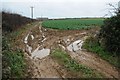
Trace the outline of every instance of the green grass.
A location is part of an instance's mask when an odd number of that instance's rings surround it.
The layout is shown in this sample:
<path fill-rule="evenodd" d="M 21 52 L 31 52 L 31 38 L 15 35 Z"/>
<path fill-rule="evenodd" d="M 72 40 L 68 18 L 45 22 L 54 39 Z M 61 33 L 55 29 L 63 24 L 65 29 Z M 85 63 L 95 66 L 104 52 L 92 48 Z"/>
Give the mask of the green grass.
<path fill-rule="evenodd" d="M 95 19 L 73 19 L 59 20 L 52 20 L 44 21 L 42 24 L 43 27 L 57 29 L 61 29 L 68 30 L 71 29 L 69 30 L 83 29 L 88 29 L 92 27 L 99 26 L 101 26 L 103 24 L 103 20 L 105 20 L 101 18 L 97 19 L 99 18 Z"/>
<path fill-rule="evenodd" d="M 37 22 L 32 22 L 34 23 L 30 23 L 25 25 L 21 28 L 20 28 L 17 30 L 10 33 L 11 34 L 7 36 L 12 36 L 14 38 L 24 32 L 37 24 L 39 23 Z"/>
<path fill-rule="evenodd" d="M 20 37 L 22 33 L 24 33 L 32 27 L 33 27 L 39 22 L 33 22 L 32 24 L 31 22 L 28 26 L 28 24 L 24 26 L 13 32 L 9 33 L 6 34 L 8 35 L 3 35 L 2 38 L 2 61 L 3 59 L 2 66 L 2 74 L 3 72 L 2 77 L 5 78 L 15 78 L 13 77 L 18 78 L 27 77 L 25 76 L 26 72 L 25 69 L 27 68 L 27 64 L 26 63 L 24 54 L 21 50 L 17 49 L 16 50 L 16 45 L 12 45 L 15 43 L 14 39 L 16 39 L 19 35 Z"/>
<path fill-rule="evenodd" d="M 10 73 L 5 73 L 3 74 L 3 78 L 10 77 L 8 78 L 13 77 L 20 78 L 24 76 L 24 72 L 26 72 L 24 70 L 26 65 L 24 61 L 24 58 L 23 53 L 16 51 L 4 51 L 3 54 L 3 61 L 4 59 L 3 63 L 8 63 L 7 64 L 8 66 L 6 67 L 9 67 L 8 72 Z M 2 68 L 5 69 L 5 67 Z M 3 64 L 3 65 L 4 65 L 5 64 Z M 6 75 L 7 74 L 9 75 Z"/>
<path fill-rule="evenodd" d="M 17 49 L 15 50 L 12 49 L 10 44 L 9 43 L 7 39 L 3 38 L 2 43 L 5 45 L 2 45 L 2 61 L 3 59 L 2 64 L 2 71 L 3 69 L 2 74 L 3 72 L 2 77 L 5 78 L 14 78 L 12 77 L 19 78 L 24 77 L 24 76 L 26 65 L 23 53 L 22 51 Z"/>
<path fill-rule="evenodd" d="M 93 77 L 91 78 L 96 78 L 94 77 L 98 78 L 99 76 L 99 78 L 103 76 L 99 73 L 95 73 L 94 70 L 93 70 L 90 68 L 84 65 L 80 64 L 76 61 L 72 59 L 71 58 L 67 53 L 59 49 L 57 49 L 53 51 L 51 55 L 53 59 L 57 60 L 59 64 L 63 65 L 64 67 L 73 72 L 75 71 L 75 73 L 80 72 L 82 72 L 83 76 L 83 77 L 88 78 Z"/>
<path fill-rule="evenodd" d="M 90 51 L 97 54 L 103 59 L 107 61 L 111 64 L 119 68 L 120 68 L 120 64 L 118 62 L 118 57 L 113 53 L 111 53 L 105 50 L 104 47 L 103 47 L 99 44 L 98 39 L 93 37 L 89 37 L 85 42 L 83 46 L 83 47 L 89 51 Z"/>

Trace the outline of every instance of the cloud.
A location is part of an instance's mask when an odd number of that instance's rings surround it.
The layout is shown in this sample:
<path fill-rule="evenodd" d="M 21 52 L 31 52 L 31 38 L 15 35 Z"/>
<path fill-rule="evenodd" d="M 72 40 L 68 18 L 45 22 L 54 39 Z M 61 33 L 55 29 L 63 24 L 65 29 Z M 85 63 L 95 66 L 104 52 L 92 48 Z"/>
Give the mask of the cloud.
<path fill-rule="evenodd" d="M 118 2 L 120 0 L 0 0 L 3 2 Z"/>
<path fill-rule="evenodd" d="M 85 17 L 94 16 L 104 16 L 107 12 L 106 8 L 109 7 L 106 4 L 111 2 L 112 3 L 116 2 L 117 4 L 117 0 L 2 0 L 4 1 L 3 4 L 3 8 L 8 9 L 9 9 L 14 12 L 21 14 L 25 16 L 30 17 L 30 7 L 33 6 L 34 8 L 34 18 L 39 17 L 42 15 L 42 16 L 46 16 L 51 18 L 52 17 L 82 17 L 87 16 Z"/>

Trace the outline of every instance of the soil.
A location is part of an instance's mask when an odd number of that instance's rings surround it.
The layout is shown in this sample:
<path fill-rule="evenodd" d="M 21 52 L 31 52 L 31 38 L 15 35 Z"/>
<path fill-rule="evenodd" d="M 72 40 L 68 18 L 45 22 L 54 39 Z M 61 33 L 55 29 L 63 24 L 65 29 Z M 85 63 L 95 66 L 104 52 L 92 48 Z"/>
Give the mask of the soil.
<path fill-rule="evenodd" d="M 61 45 L 66 48 L 65 49 L 61 47 L 63 50 L 67 51 L 67 52 L 72 58 L 76 60 L 81 64 L 83 64 L 90 67 L 91 68 L 101 73 L 107 78 L 118 78 L 118 71 L 114 66 L 110 64 L 106 61 L 102 59 L 97 55 L 90 52 L 88 52 L 85 50 L 84 49 L 76 51 L 77 52 L 72 52 L 68 51 L 66 47 L 71 43 L 75 41 L 76 40 L 85 40 L 88 36 L 93 35 L 95 35 L 97 31 L 98 33 L 99 28 L 97 27 L 92 29 L 86 30 L 60 30 L 44 28 L 41 25 L 42 21 L 35 25 L 35 26 L 18 36 L 15 42 L 16 43 L 18 48 L 22 49 L 25 53 L 26 59 L 28 65 L 27 74 L 29 78 L 62 78 L 69 78 L 78 77 L 73 73 L 72 73 L 68 70 L 66 70 L 63 66 L 59 64 L 53 59 L 52 59 L 50 55 L 45 57 L 41 59 L 37 58 L 38 59 L 31 58 L 31 56 L 27 50 L 26 47 L 26 43 L 25 45 L 24 40 L 28 33 L 29 33 L 34 36 L 34 39 L 32 40 L 29 35 L 28 40 L 28 45 L 32 47 L 32 53 L 39 45 L 40 47 L 40 49 L 47 48 L 51 50 L 51 51 L 55 49 L 57 45 Z M 46 37 L 46 40 L 42 42 L 43 38 L 44 40 Z M 66 40 L 69 39 L 69 41 Z"/>

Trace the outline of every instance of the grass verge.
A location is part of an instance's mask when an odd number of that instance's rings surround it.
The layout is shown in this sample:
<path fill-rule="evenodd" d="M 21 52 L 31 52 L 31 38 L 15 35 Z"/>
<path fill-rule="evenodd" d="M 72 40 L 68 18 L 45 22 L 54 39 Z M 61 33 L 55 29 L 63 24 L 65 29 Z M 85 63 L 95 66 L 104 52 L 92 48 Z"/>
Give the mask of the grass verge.
<path fill-rule="evenodd" d="M 105 50 L 104 47 L 102 47 L 98 41 L 98 39 L 94 37 L 89 37 L 85 42 L 83 46 L 83 48 L 87 49 L 87 50 L 97 54 L 103 59 L 107 61 L 111 64 L 119 68 L 120 68 L 120 64 L 118 64 L 118 57 L 113 53 L 111 53 Z"/>
<path fill-rule="evenodd" d="M 22 51 L 17 49 L 18 50 L 12 50 L 10 45 L 7 39 L 3 38 L 2 41 L 2 43 L 5 45 L 2 45 L 2 77 L 5 78 L 15 78 L 13 77 L 18 78 L 24 77 L 24 76 L 26 65 L 23 53 Z"/>
<path fill-rule="evenodd" d="M 9 36 L 13 37 L 14 38 L 23 33 L 24 32 L 26 32 L 26 30 L 30 30 L 29 29 L 39 23 L 37 22 L 34 22 L 27 24 L 21 28 L 18 29 L 18 30 L 11 32 Z"/>
<path fill-rule="evenodd" d="M 39 22 L 34 22 L 30 24 L 28 24 L 26 25 L 13 32 L 4 34 L 2 36 L 2 77 L 5 78 L 22 78 L 27 76 L 25 76 L 26 72 L 25 70 L 27 67 L 27 65 L 24 54 L 22 51 L 23 50 L 19 50 L 17 47 L 16 49 L 16 45 L 14 45 L 18 36 L 21 36 L 21 34 L 27 31 L 28 29 L 29 31 L 29 28 L 34 26 Z"/>
<path fill-rule="evenodd" d="M 63 65 L 64 67 L 73 72 L 77 73 L 78 72 L 82 72 L 82 76 L 85 78 L 99 78 L 103 76 L 99 73 L 93 72 L 95 71 L 86 66 L 78 63 L 78 62 L 73 59 L 71 59 L 71 57 L 65 52 L 59 49 L 57 49 L 53 51 L 51 55 L 53 59 L 57 60 L 59 64 Z"/>

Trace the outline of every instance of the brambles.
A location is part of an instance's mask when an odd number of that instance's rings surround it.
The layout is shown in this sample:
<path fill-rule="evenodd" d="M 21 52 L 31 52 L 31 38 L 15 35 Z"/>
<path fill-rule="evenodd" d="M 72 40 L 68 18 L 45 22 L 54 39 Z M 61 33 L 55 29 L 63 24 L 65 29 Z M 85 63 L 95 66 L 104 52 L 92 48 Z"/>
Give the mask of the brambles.
<path fill-rule="evenodd" d="M 18 14 L 5 12 L 3 10 L 2 15 L 2 31 L 5 32 L 10 32 L 14 31 L 19 28 L 23 25 L 27 24 L 28 23 L 32 22 L 32 19 L 22 16 Z M 34 19 L 34 21 L 35 21 L 35 20 Z"/>
<path fill-rule="evenodd" d="M 2 39 L 2 78 L 21 78 L 25 77 L 25 72 L 26 72 L 25 70 L 26 66 L 25 57 L 23 53 L 20 49 L 16 48 L 16 46 L 13 46 L 14 41 L 15 37 L 19 35 L 22 31 L 22 30 L 26 30 L 25 29 L 24 27 L 26 26 L 21 26 L 31 22 L 33 21 L 29 18 L 25 17 L 24 17 L 18 14 L 9 13 L 5 12 L 2 12 L 2 32 L 3 30 Z M 16 30 L 19 29 L 21 30 Z"/>
<path fill-rule="evenodd" d="M 88 29 L 92 27 L 99 26 L 101 26 L 103 24 L 103 20 L 105 19 L 99 18 L 95 19 L 72 19 L 58 20 L 52 20 L 44 21 L 42 24 L 43 27 L 57 29 L 70 30 L 84 29 Z"/>
<path fill-rule="evenodd" d="M 104 45 L 103 45 L 106 49 L 108 51 L 114 53 L 119 56 L 120 56 L 120 15 L 119 14 L 117 15 L 112 17 L 105 20 L 104 23 L 104 24 L 101 28 L 100 35 L 102 42 Z"/>

